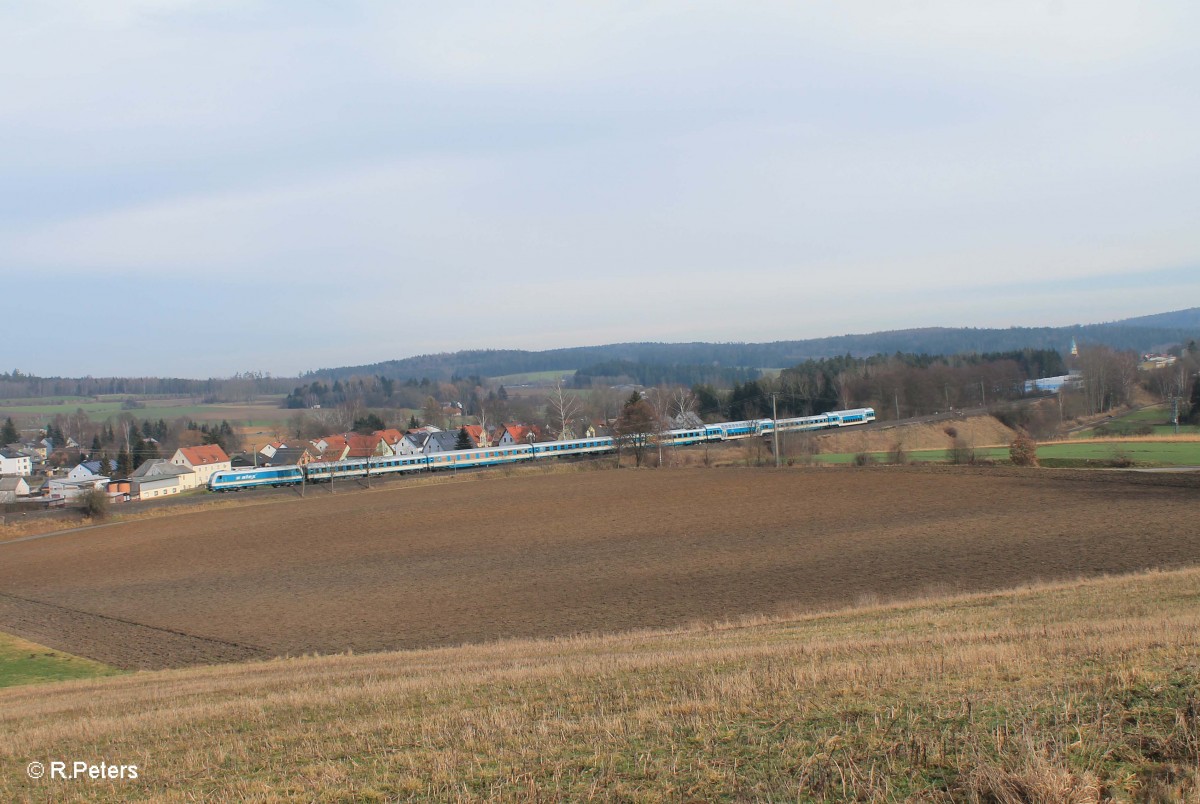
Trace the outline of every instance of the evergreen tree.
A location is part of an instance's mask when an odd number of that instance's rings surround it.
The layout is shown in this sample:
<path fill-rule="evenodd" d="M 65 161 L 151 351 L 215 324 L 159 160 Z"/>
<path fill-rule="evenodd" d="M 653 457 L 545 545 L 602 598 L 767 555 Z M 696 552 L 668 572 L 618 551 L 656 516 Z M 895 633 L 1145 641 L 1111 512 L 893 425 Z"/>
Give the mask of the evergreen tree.
<path fill-rule="evenodd" d="M 367 435 L 386 428 L 385 422 L 375 413 L 369 413 L 366 415 L 355 419 L 352 430 L 357 433 Z"/>
<path fill-rule="evenodd" d="M 410 416 L 410 420 L 408 425 L 408 429 L 412 430 L 417 429 L 421 426 L 419 421 L 414 414 Z"/>
<path fill-rule="evenodd" d="M 1189 402 L 1190 410 L 1187 420 L 1194 424 L 1200 424 L 1200 380 L 1195 380 L 1193 386 Z"/>
<path fill-rule="evenodd" d="M 135 468 L 141 466 L 145 461 L 160 457 L 156 446 L 150 441 L 139 438 L 135 444 L 133 450 L 132 460 Z"/>
<path fill-rule="evenodd" d="M 131 475 L 133 471 L 133 460 L 131 455 L 126 449 L 122 448 L 118 455 L 116 468 L 117 474 L 121 477 L 127 477 Z"/>
<path fill-rule="evenodd" d="M 93 455 L 101 450 L 101 446 L 99 434 L 93 436 L 91 451 Z"/>
<path fill-rule="evenodd" d="M 8 417 L 0 430 L 0 444 L 7 444 L 19 441 L 19 433 L 11 417 Z"/>
<path fill-rule="evenodd" d="M 472 442 L 472 440 L 465 427 L 461 427 L 459 431 L 455 446 L 455 450 L 462 450 L 471 449 L 475 446 Z"/>

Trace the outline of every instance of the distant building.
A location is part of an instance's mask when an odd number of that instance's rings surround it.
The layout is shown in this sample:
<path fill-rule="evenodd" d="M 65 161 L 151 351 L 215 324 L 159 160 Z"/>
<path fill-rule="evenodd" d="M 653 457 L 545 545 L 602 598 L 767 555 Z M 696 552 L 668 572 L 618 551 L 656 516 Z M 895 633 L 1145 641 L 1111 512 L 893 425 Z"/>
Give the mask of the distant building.
<path fill-rule="evenodd" d="M 1166 354 L 1148 354 L 1143 356 L 1142 362 L 1138 366 L 1139 370 L 1146 371 L 1153 371 L 1167 367 L 1175 364 L 1177 359 L 1175 356 Z"/>

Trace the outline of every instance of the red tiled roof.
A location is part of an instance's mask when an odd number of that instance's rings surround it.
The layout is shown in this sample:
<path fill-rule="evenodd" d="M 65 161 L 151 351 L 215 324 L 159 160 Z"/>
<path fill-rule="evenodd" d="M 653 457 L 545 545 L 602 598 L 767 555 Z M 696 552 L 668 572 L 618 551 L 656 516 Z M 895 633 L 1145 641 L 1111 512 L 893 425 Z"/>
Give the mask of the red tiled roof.
<path fill-rule="evenodd" d="M 388 429 L 375 431 L 373 435 L 383 438 L 389 445 L 394 445 L 403 439 L 404 434 L 397 429 Z"/>
<path fill-rule="evenodd" d="M 351 435 L 345 440 L 349 447 L 349 451 L 347 457 L 355 458 L 360 457 L 369 457 L 375 455 L 379 444 L 383 439 L 377 435 Z"/>
<path fill-rule="evenodd" d="M 218 444 L 192 447 L 179 447 L 180 452 L 189 465 L 196 466 L 228 462 L 231 460 Z"/>
<path fill-rule="evenodd" d="M 498 442 L 503 436 L 506 431 L 516 443 L 526 443 L 529 433 L 533 433 L 536 440 L 541 438 L 541 432 L 538 426 L 517 425 L 504 425 L 498 429 L 493 441 Z"/>

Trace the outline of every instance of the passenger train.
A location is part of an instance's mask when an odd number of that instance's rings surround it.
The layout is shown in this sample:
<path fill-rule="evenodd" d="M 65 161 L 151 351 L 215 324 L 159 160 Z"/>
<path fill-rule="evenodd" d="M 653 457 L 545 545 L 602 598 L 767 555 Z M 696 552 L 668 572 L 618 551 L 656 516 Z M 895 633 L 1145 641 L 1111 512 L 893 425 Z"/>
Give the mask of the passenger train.
<path fill-rule="evenodd" d="M 613 436 L 589 438 L 452 451 L 430 454 L 348 459 L 334 462 L 314 462 L 302 467 L 297 465 L 220 471 L 213 474 L 208 483 L 209 491 L 224 492 L 267 486 L 286 486 L 388 474 L 490 466 L 532 461 L 538 459 L 610 453 L 616 449 Z M 774 420 L 761 419 L 711 424 L 702 427 L 669 430 L 653 438 L 656 445 L 681 446 L 759 436 L 780 432 L 828 429 L 869 423 L 876 419 L 872 407 L 825 413 L 821 415 Z"/>

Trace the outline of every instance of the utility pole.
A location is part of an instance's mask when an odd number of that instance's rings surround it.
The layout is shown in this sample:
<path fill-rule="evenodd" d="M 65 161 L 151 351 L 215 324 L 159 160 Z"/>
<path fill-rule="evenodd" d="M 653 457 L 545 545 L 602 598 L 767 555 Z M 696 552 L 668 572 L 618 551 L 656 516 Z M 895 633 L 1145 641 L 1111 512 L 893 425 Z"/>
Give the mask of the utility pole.
<path fill-rule="evenodd" d="M 897 422 L 900 418 L 900 412 L 898 400 L 898 391 L 894 391 L 894 397 L 896 418 Z"/>
<path fill-rule="evenodd" d="M 772 392 L 772 407 L 773 413 L 772 424 L 774 444 L 775 465 L 777 469 L 781 467 L 781 459 L 779 451 L 779 429 L 777 411 L 777 394 Z"/>
<path fill-rule="evenodd" d="M 984 381 L 980 380 L 981 393 L 982 405 L 986 410 L 986 395 L 985 390 Z"/>

